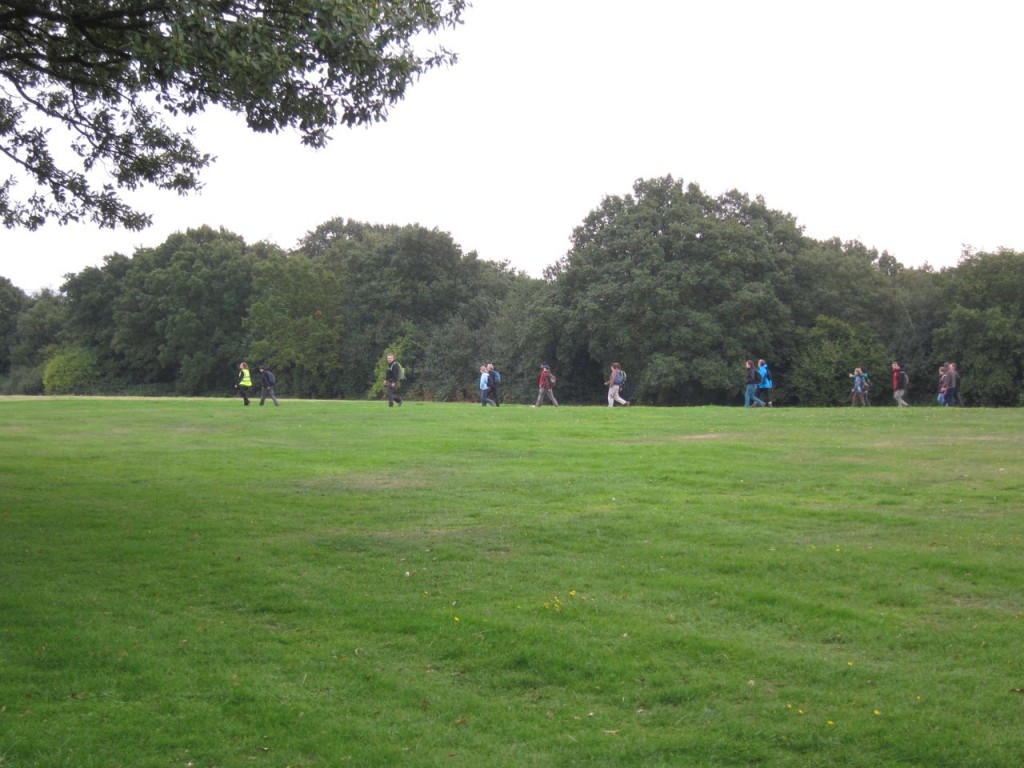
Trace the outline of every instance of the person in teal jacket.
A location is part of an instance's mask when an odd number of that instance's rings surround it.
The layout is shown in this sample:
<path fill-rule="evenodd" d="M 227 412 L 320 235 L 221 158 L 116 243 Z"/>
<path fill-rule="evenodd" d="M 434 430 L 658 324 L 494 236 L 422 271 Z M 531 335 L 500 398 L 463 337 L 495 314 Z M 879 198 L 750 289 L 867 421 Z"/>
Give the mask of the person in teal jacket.
<path fill-rule="evenodd" d="M 766 406 L 772 406 L 771 391 L 773 387 L 773 383 L 767 363 L 764 359 L 758 359 L 758 371 L 760 378 L 758 385 L 758 394 L 760 398 Z"/>

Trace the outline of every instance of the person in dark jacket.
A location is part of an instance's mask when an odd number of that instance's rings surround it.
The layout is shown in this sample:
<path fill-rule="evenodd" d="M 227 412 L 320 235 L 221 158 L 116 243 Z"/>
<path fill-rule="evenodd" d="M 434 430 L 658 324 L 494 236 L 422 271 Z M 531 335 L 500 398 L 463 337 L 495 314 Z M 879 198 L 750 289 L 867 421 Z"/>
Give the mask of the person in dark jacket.
<path fill-rule="evenodd" d="M 760 375 L 752 360 L 745 361 L 746 375 L 745 398 L 744 407 L 759 406 L 765 406 L 764 401 L 757 397 L 757 389 L 760 379 Z"/>
<path fill-rule="evenodd" d="M 401 366 L 390 352 L 387 356 L 387 365 L 385 377 L 385 386 L 387 391 L 389 408 L 396 404 L 401 407 L 403 400 L 397 393 L 397 391 L 401 377 Z"/>
<path fill-rule="evenodd" d="M 488 363 L 487 367 L 489 386 L 487 397 L 494 402 L 495 406 L 499 406 L 499 389 L 501 381 L 500 373 L 496 370 L 493 363 Z"/>
<path fill-rule="evenodd" d="M 276 378 L 272 371 L 264 366 L 260 366 L 259 369 L 261 376 L 261 393 L 260 404 L 262 407 L 268 394 L 275 406 L 280 405 L 275 393 Z"/>

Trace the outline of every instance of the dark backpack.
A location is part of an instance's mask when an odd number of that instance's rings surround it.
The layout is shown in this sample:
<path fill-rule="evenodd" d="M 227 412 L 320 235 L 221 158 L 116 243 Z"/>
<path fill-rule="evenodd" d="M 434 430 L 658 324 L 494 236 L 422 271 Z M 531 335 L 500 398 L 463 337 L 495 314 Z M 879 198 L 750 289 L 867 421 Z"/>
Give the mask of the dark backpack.
<path fill-rule="evenodd" d="M 266 374 L 268 386 L 272 387 L 276 385 L 276 378 L 273 372 L 267 369 Z"/>

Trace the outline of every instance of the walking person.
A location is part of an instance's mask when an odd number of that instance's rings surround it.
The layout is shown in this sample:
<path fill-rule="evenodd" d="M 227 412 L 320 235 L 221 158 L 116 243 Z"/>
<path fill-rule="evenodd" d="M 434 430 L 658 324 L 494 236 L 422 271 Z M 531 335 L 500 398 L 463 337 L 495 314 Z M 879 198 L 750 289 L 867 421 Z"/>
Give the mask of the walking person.
<path fill-rule="evenodd" d="M 236 381 L 235 388 L 243 399 L 245 407 L 249 405 L 249 396 L 252 385 L 249 369 L 247 363 L 243 361 L 239 365 L 239 369 Z"/>
<path fill-rule="evenodd" d="M 618 362 L 613 362 L 611 366 L 609 380 L 604 383 L 608 386 L 608 393 L 607 398 L 609 407 L 613 407 L 617 403 L 624 406 L 631 404 L 620 395 L 620 390 L 625 382 L 625 373 L 622 371 L 621 366 Z"/>
<path fill-rule="evenodd" d="M 556 382 L 556 378 L 547 364 L 543 364 L 541 368 L 541 372 L 538 383 L 539 390 L 537 399 L 534 407 L 540 407 L 543 403 L 544 398 L 547 397 L 556 408 L 559 405 L 553 393 L 553 388 Z"/>
<path fill-rule="evenodd" d="M 908 377 L 902 366 L 897 360 L 892 363 L 893 377 L 893 397 L 898 407 L 907 407 L 910 405 L 905 401 L 905 396 L 909 381 Z"/>
<path fill-rule="evenodd" d="M 869 407 L 871 405 L 870 398 L 870 392 L 872 388 L 872 383 L 868 371 L 862 367 L 861 370 L 864 405 Z"/>
<path fill-rule="evenodd" d="M 479 384 L 481 404 L 485 408 L 488 404 L 497 406 L 496 401 L 490 398 L 491 384 L 491 373 L 486 365 L 480 365 L 480 375 Z"/>
<path fill-rule="evenodd" d="M 387 353 L 387 366 L 385 374 L 385 387 L 387 392 L 389 409 L 395 405 L 402 406 L 403 400 L 397 393 L 400 381 L 404 378 L 404 374 L 400 365 L 393 354 Z"/>
<path fill-rule="evenodd" d="M 745 396 L 744 407 L 759 406 L 765 406 L 764 401 L 757 397 L 757 387 L 759 383 L 759 373 L 752 360 L 745 361 L 746 377 Z"/>
<path fill-rule="evenodd" d="M 488 363 L 487 368 L 489 379 L 489 389 L 488 396 L 494 403 L 496 407 L 499 405 L 499 387 L 501 383 L 501 376 L 495 367 L 493 363 Z"/>
<path fill-rule="evenodd" d="M 866 406 L 864 382 L 863 370 L 858 366 L 851 375 L 853 377 L 852 402 L 852 406 Z"/>
<path fill-rule="evenodd" d="M 758 368 L 759 380 L 757 390 L 757 394 L 766 406 L 772 407 L 771 392 L 773 387 L 773 383 L 767 363 L 764 359 L 758 359 Z"/>
<path fill-rule="evenodd" d="M 939 405 L 945 406 L 948 384 L 948 373 L 946 365 L 939 366 L 939 376 L 937 401 Z"/>
<path fill-rule="evenodd" d="M 945 406 L 958 406 L 962 405 L 959 394 L 960 377 L 957 366 L 953 361 L 946 364 L 947 372 Z"/>
<path fill-rule="evenodd" d="M 259 369 L 261 376 L 261 396 L 259 405 L 263 407 L 266 397 L 270 397 L 275 406 L 280 405 L 275 393 L 276 378 L 273 372 L 269 370 L 266 366 L 261 365 Z"/>

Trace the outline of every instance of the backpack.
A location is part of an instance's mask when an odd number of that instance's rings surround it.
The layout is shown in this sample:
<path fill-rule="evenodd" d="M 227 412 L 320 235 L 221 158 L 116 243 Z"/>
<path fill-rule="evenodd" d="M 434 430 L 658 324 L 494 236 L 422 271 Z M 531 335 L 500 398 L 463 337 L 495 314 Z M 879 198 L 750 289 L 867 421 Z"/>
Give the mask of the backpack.
<path fill-rule="evenodd" d="M 273 372 L 269 370 L 266 371 L 268 385 L 272 387 L 276 385 L 276 378 Z"/>
<path fill-rule="evenodd" d="M 624 371 L 618 370 L 615 374 L 614 382 L 618 387 L 624 385 L 626 379 L 626 375 Z"/>
<path fill-rule="evenodd" d="M 862 374 L 862 391 L 867 393 L 871 386 L 871 382 L 867 373 L 866 372 Z"/>
<path fill-rule="evenodd" d="M 501 383 L 501 374 L 495 369 L 493 372 L 495 377 L 495 381 L 499 386 Z"/>
<path fill-rule="evenodd" d="M 557 380 L 555 375 L 549 370 L 549 371 L 548 377 L 549 385 L 553 386 L 555 385 Z"/>
<path fill-rule="evenodd" d="M 397 377 L 399 381 L 404 381 L 406 377 L 405 378 L 405 373 L 404 369 L 401 364 L 396 361 L 395 365 L 397 365 L 398 371 L 398 375 Z"/>

